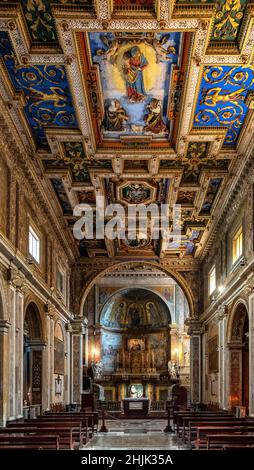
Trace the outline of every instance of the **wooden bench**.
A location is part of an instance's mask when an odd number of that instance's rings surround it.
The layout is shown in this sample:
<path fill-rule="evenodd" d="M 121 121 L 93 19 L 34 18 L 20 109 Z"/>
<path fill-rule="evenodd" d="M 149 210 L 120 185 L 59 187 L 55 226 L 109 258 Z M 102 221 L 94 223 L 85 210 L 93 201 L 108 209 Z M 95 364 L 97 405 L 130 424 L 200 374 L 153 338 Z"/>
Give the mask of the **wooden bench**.
<path fill-rule="evenodd" d="M 63 442 L 63 438 L 66 437 L 66 433 L 69 433 L 70 445 L 73 445 L 73 439 L 76 438 L 76 440 L 82 443 L 87 442 L 89 438 L 89 430 L 87 426 L 83 426 L 82 421 L 59 421 L 61 422 L 39 420 L 25 420 L 17 422 L 8 423 L 7 428 L 13 429 L 14 428 L 24 428 L 24 427 L 36 429 L 50 429 L 61 433 L 62 437 L 61 442 Z"/>
<path fill-rule="evenodd" d="M 225 419 L 219 418 L 200 420 L 200 418 L 192 420 L 188 420 L 185 424 L 183 440 L 185 441 L 188 440 L 189 447 L 191 446 L 191 442 L 197 439 L 197 428 L 212 426 L 218 428 L 225 426 L 235 426 L 246 425 L 251 424 L 249 425 L 254 425 L 254 421 L 248 421 L 245 419 L 238 419 L 234 417 Z"/>
<path fill-rule="evenodd" d="M 177 415 L 176 428 L 178 436 L 180 433 L 180 428 L 182 428 L 184 418 L 194 418 L 192 419 L 198 418 L 202 419 L 205 418 L 209 419 L 210 418 L 224 417 L 229 416 L 233 416 L 231 413 L 230 415 L 224 412 L 203 412 L 195 413 L 197 412 L 192 412 L 190 413 L 185 413 Z"/>
<path fill-rule="evenodd" d="M 216 435 L 231 434 L 236 435 L 234 434 L 240 435 L 248 433 L 254 433 L 254 426 L 246 426 L 244 423 L 243 425 L 231 426 L 214 427 L 210 426 L 204 427 L 198 427 L 197 430 L 197 438 L 195 442 L 195 448 L 199 449 L 202 448 L 206 447 L 207 443 L 207 435 L 210 434 Z"/>
<path fill-rule="evenodd" d="M 174 411 L 173 414 L 173 422 L 174 430 L 177 426 L 178 419 L 179 420 L 181 420 L 181 417 L 186 416 L 200 416 L 221 415 L 221 414 L 225 415 L 229 414 L 229 412 L 224 410 L 206 411 L 196 411 L 187 410 L 183 411 Z"/>
<path fill-rule="evenodd" d="M 80 417 L 84 418 L 88 418 L 88 423 L 91 428 L 96 432 L 98 431 L 99 413 L 95 411 L 89 411 L 83 412 L 85 411 L 77 412 L 62 412 L 64 411 L 58 412 L 52 412 L 48 411 L 43 415 L 41 416 L 46 416 L 52 418 L 58 418 L 67 417 L 76 418 Z"/>
<path fill-rule="evenodd" d="M 189 422 L 202 422 L 202 421 L 206 422 L 219 421 L 217 422 L 224 421 L 230 421 L 234 419 L 236 419 L 233 415 L 229 416 L 230 415 L 225 416 L 223 415 L 219 415 L 217 416 L 207 416 L 203 417 L 201 416 L 197 417 L 187 416 L 182 418 L 182 425 L 178 432 L 179 438 L 181 435 L 183 439 L 185 442 L 186 435 L 188 432 L 189 426 Z"/>
<path fill-rule="evenodd" d="M 72 450 L 82 448 L 85 443 L 87 442 L 83 432 L 81 432 L 80 428 L 58 427 L 57 428 L 45 426 L 33 426 L 28 424 L 30 423 L 24 424 L 21 423 L 15 427 L 0 428 L 0 437 L 4 435 L 22 435 L 35 436 L 42 435 L 59 436 L 59 443 L 60 449 L 68 449 Z"/>
<path fill-rule="evenodd" d="M 59 450 L 59 435 L 53 435 L 51 436 L 47 435 L 42 435 L 38 436 L 36 435 L 30 436 L 26 435 L 22 436 L 16 436 L 10 435 L 4 436 L 0 435 L 0 449 L 21 448 L 27 448 L 40 450 L 41 449 L 50 449 Z"/>
<path fill-rule="evenodd" d="M 223 445 L 229 444 L 230 445 L 235 444 L 243 446 L 250 445 L 254 445 L 254 433 L 250 433 L 246 434 L 243 434 L 239 435 L 233 434 L 219 434 L 221 435 L 213 434 L 208 434 L 207 437 L 207 449 L 216 448 L 223 448 Z"/>

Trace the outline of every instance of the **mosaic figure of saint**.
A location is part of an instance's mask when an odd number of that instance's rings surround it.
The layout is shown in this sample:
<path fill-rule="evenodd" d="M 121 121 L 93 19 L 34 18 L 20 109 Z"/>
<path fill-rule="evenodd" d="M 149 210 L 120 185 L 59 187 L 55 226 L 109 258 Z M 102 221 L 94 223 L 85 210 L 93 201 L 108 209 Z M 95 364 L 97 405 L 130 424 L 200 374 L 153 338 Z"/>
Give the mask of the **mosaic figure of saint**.
<path fill-rule="evenodd" d="M 144 85 L 143 72 L 144 68 L 148 66 L 148 62 L 144 55 L 140 51 L 139 47 L 135 46 L 123 54 L 123 62 L 122 67 L 124 78 L 126 83 L 126 87 L 128 99 L 132 102 L 139 102 L 145 100 L 146 94 Z"/>

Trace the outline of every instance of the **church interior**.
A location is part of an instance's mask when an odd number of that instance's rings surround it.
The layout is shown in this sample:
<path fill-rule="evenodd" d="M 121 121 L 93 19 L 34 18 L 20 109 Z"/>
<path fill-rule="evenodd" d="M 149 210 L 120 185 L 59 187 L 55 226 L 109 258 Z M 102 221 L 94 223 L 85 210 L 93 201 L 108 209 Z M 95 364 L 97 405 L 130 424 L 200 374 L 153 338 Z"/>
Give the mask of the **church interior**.
<path fill-rule="evenodd" d="M 0 0 L 0 449 L 152 449 L 254 450 L 254 1 L 244 0 Z M 109 229 L 116 233 L 112 218 L 119 207 L 122 215 L 121 237 L 111 237 Z M 159 225 L 158 238 L 154 236 L 163 207 L 167 207 L 168 227 Z M 138 207 L 145 211 L 135 227 L 132 210 Z M 177 206 L 181 211 L 176 237 L 174 217 Z M 82 232 L 84 211 L 89 212 L 89 222 Z M 103 212 L 102 237 L 96 222 Z"/>

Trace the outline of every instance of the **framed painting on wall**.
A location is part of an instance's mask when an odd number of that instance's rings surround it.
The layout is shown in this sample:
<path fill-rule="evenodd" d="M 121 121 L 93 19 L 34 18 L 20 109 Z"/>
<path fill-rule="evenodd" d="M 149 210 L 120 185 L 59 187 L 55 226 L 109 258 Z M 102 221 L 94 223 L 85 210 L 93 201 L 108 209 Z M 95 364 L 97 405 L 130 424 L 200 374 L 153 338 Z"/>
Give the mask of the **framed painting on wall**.
<path fill-rule="evenodd" d="M 215 336 L 208 341 L 208 365 L 209 373 L 216 372 L 218 372 L 218 336 Z"/>

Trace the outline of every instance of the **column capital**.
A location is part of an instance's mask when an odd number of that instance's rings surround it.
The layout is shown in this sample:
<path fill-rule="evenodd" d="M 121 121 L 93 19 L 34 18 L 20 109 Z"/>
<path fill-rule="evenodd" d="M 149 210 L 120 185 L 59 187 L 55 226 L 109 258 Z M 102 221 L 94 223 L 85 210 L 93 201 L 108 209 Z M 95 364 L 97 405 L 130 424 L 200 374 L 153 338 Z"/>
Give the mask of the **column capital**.
<path fill-rule="evenodd" d="M 87 327 L 88 321 L 86 318 L 82 317 L 76 317 L 67 324 L 66 328 L 70 333 L 78 335 L 82 335 L 86 333 L 87 331 Z"/>
<path fill-rule="evenodd" d="M 26 286 L 26 278 L 24 274 L 18 269 L 16 267 L 12 266 L 7 269 L 7 279 L 8 283 L 16 289 L 21 291 L 22 293 Z"/>
<path fill-rule="evenodd" d="M 187 333 L 191 336 L 196 335 L 201 335 L 204 333 L 205 329 L 205 327 L 203 323 L 196 319 L 194 319 L 190 318 L 186 320 L 185 323 L 187 325 L 188 329 Z"/>

